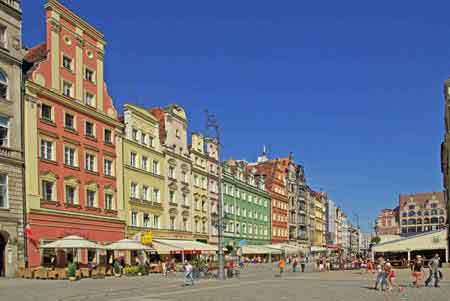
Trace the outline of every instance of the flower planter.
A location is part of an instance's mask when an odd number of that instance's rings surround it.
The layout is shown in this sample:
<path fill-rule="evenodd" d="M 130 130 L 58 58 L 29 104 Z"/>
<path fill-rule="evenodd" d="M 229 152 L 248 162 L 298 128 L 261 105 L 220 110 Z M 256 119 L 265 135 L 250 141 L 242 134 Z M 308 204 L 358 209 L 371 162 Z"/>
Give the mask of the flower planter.
<path fill-rule="evenodd" d="M 72 281 L 76 281 L 77 279 L 77 277 L 73 276 L 69 277 L 69 280 Z"/>

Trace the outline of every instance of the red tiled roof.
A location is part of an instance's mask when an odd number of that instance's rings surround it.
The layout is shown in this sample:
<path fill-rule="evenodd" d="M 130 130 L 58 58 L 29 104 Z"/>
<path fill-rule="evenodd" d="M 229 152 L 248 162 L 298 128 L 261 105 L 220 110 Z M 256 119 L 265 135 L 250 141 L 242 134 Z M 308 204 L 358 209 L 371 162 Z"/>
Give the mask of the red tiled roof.
<path fill-rule="evenodd" d="M 435 195 L 435 199 L 444 204 L 445 200 L 443 192 L 423 192 L 425 193 L 404 194 L 400 194 L 399 199 L 399 204 L 400 206 L 404 206 L 410 198 L 413 198 L 416 203 L 420 205 L 421 205 L 425 204 L 428 200 L 432 200 L 433 199 L 433 195 Z"/>
<path fill-rule="evenodd" d="M 24 60 L 29 63 L 33 63 L 44 59 L 47 57 L 48 49 L 47 51 L 46 43 L 41 43 L 32 48 L 28 49 L 25 55 Z"/>
<path fill-rule="evenodd" d="M 166 138 L 165 119 L 164 113 L 164 109 L 157 107 L 159 108 L 152 108 L 148 110 L 155 116 L 159 123 L 159 131 L 160 141 L 163 145 L 165 142 Z"/>

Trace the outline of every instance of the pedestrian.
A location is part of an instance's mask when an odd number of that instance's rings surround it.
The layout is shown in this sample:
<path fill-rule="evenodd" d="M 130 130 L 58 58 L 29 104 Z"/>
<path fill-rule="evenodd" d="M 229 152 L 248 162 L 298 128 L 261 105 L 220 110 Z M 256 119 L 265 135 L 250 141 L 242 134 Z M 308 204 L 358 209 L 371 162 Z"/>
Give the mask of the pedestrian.
<path fill-rule="evenodd" d="M 297 257 L 294 257 L 292 265 L 293 269 L 294 274 L 295 273 L 297 268 L 298 262 L 298 261 Z"/>
<path fill-rule="evenodd" d="M 163 276 L 167 277 L 168 273 L 167 272 L 168 265 L 167 267 L 166 261 L 162 261 L 161 266 L 161 268 Z"/>
<path fill-rule="evenodd" d="M 416 287 L 417 289 L 420 285 L 421 280 L 422 282 L 424 272 L 423 269 L 423 263 L 422 258 L 419 254 L 418 256 L 417 254 L 416 259 L 412 267 L 413 276 L 414 280 L 413 283 Z"/>
<path fill-rule="evenodd" d="M 305 272 L 306 260 L 306 258 L 302 256 L 300 259 L 301 270 L 303 274 Z"/>
<path fill-rule="evenodd" d="M 396 282 L 396 273 L 391 264 L 392 263 L 387 262 L 385 265 L 385 273 L 387 278 L 387 282 L 389 291 L 391 291 L 394 287 L 398 288 L 401 293 L 403 290 Z"/>
<path fill-rule="evenodd" d="M 194 286 L 193 270 L 193 266 L 187 261 L 185 261 L 184 268 L 185 275 L 184 276 L 184 281 L 186 285 L 190 282 L 192 286 L 193 284 Z"/>
<path fill-rule="evenodd" d="M 278 263 L 279 273 L 279 274 L 281 278 L 284 271 L 285 265 L 286 265 L 285 261 L 283 257 L 280 257 L 280 259 Z"/>
<path fill-rule="evenodd" d="M 425 282 L 425 286 L 428 286 L 434 279 L 434 287 L 440 287 L 439 282 L 441 277 L 440 264 L 440 258 L 438 254 L 435 254 L 434 258 L 430 260 L 428 264 L 429 270 L 429 275 L 426 281 Z"/>
<path fill-rule="evenodd" d="M 323 272 L 324 268 L 324 262 L 323 258 L 320 258 L 319 261 L 319 271 L 322 272 Z"/>
<path fill-rule="evenodd" d="M 383 258 L 381 256 L 378 260 L 378 264 L 376 268 L 376 274 L 377 272 L 376 281 L 374 287 L 375 290 L 378 289 L 381 291 L 385 289 L 387 283 L 385 270 L 384 269 L 385 262 Z"/>

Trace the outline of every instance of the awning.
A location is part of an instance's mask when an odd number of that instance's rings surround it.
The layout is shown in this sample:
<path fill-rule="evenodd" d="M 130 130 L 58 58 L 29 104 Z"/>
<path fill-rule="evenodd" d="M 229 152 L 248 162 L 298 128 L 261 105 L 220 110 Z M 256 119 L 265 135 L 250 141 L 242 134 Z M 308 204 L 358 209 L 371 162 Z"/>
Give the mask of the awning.
<path fill-rule="evenodd" d="M 448 249 L 446 236 L 447 232 L 447 229 L 435 231 L 424 233 L 387 242 L 378 244 L 373 247 L 373 252 L 379 253 L 384 252 L 403 252 L 414 251 Z"/>
<path fill-rule="evenodd" d="M 202 243 L 197 241 L 181 240 L 157 239 L 153 239 L 153 244 L 157 245 L 156 246 L 157 252 L 159 247 L 161 251 L 165 252 L 169 251 L 169 254 L 178 254 L 182 253 L 187 254 L 214 253 L 218 250 L 217 246 L 210 245 L 205 243 Z M 160 254 L 165 254 L 164 252 Z"/>
<path fill-rule="evenodd" d="M 311 252 L 326 252 L 327 250 L 327 248 L 318 246 L 311 246 Z"/>
<path fill-rule="evenodd" d="M 255 255 L 262 254 L 260 255 L 267 254 L 281 254 L 281 251 L 276 249 L 272 249 L 262 245 L 246 245 L 241 248 L 242 252 L 242 254 L 257 254 Z"/>
<path fill-rule="evenodd" d="M 155 251 L 152 247 L 144 245 L 138 241 L 134 240 L 125 239 L 118 241 L 104 247 L 105 249 L 110 250 L 128 250 L 137 251 L 141 250 L 146 251 Z"/>
<path fill-rule="evenodd" d="M 266 245 L 267 248 L 274 249 L 280 251 L 280 253 L 283 253 L 287 255 L 294 255 L 303 253 L 304 254 L 305 253 L 305 249 L 299 246 L 288 244 L 273 244 L 271 245 Z"/>
<path fill-rule="evenodd" d="M 71 235 L 55 241 L 49 243 L 41 246 L 41 248 L 46 249 L 99 249 L 103 248 L 102 246 L 94 242 L 88 240 L 79 236 L 73 235 Z"/>

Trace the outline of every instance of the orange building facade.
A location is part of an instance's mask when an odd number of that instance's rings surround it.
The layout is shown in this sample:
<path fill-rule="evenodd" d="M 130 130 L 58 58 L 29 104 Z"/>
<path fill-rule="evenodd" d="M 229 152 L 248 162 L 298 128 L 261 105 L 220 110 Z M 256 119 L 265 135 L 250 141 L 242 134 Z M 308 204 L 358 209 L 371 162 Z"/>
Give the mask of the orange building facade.
<path fill-rule="evenodd" d="M 103 79 L 105 41 L 102 34 L 57 1 L 49 0 L 45 7 L 46 11 L 46 42 L 28 50 L 25 58 L 26 80 L 25 115 L 25 147 L 27 167 L 26 188 L 27 213 L 26 220 L 28 227 L 27 247 L 28 265 L 33 266 L 41 265 L 41 258 L 45 258 L 38 247 L 43 244 L 70 235 L 76 235 L 101 243 L 106 243 L 123 239 L 125 235 L 125 225 L 122 213 L 123 207 L 121 183 L 116 180 L 122 177 L 121 155 L 120 150 L 122 127 Z M 87 261 L 87 254 L 79 254 L 83 261 Z"/>

